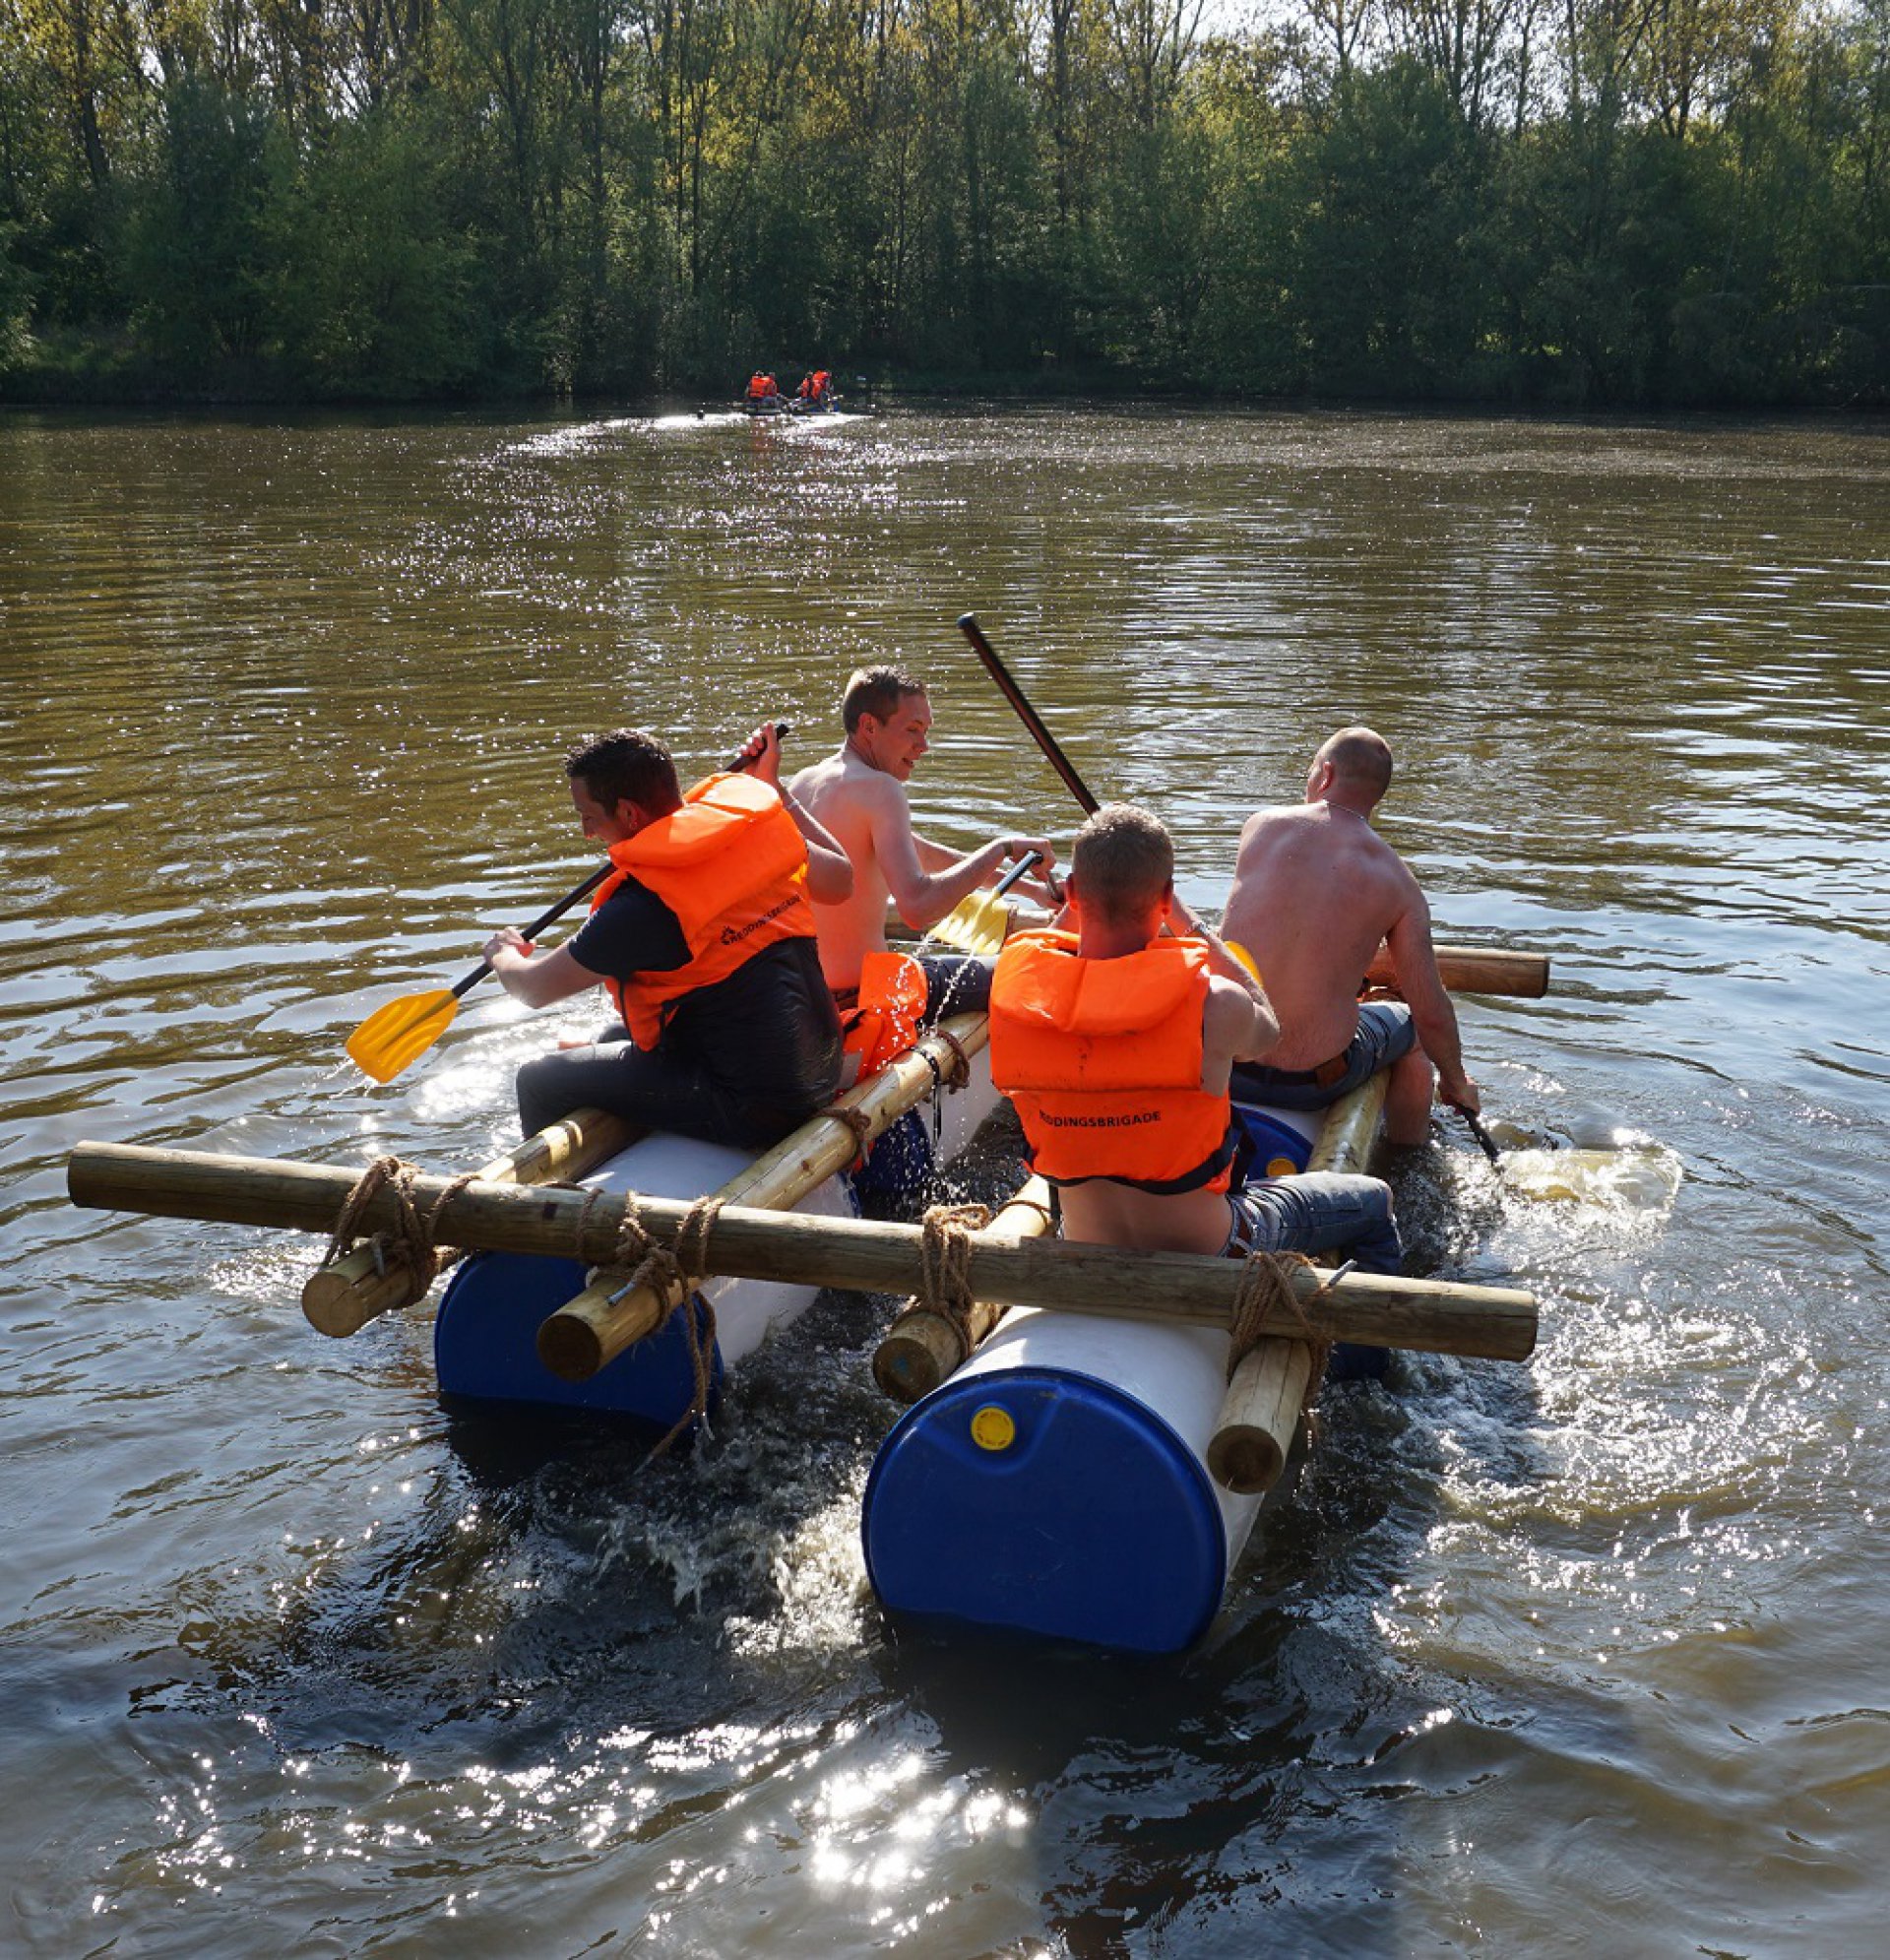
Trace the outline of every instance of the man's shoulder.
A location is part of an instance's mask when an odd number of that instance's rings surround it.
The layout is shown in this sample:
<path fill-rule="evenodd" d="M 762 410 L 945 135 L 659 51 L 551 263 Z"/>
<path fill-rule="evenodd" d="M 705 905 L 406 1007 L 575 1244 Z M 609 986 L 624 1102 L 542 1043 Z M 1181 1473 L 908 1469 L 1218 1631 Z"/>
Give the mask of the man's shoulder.
<path fill-rule="evenodd" d="M 1304 818 L 1310 806 L 1303 803 L 1260 806 L 1247 818 L 1242 828 L 1243 837 Z"/>

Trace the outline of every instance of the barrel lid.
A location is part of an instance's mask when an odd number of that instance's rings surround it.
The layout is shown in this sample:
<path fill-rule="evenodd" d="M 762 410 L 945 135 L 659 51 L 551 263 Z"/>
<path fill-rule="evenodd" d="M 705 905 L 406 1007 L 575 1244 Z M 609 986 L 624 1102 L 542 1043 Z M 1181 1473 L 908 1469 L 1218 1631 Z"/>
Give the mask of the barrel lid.
<path fill-rule="evenodd" d="M 896 1615 L 966 1622 L 1128 1651 L 1173 1653 L 1198 1640 L 1219 1608 L 1227 1573 L 1227 1540 L 1220 1504 L 1202 1462 L 1161 1416 L 1106 1381 L 1065 1369 L 1029 1366 L 953 1379 L 905 1414 L 881 1446 L 868 1481 L 861 1519 L 867 1573 L 881 1602 Z"/>
<path fill-rule="evenodd" d="M 662 1329 L 634 1345 L 587 1381 L 572 1383 L 552 1373 L 537 1357 L 536 1336 L 540 1321 L 584 1289 L 587 1268 L 571 1259 L 503 1252 L 482 1252 L 459 1264 L 443 1296 L 434 1330 L 435 1367 L 442 1395 L 615 1413 L 669 1426 L 692 1406 L 694 1376 L 680 1315 L 673 1315 Z M 722 1367 L 719 1351 L 713 1361 L 714 1385 L 720 1386 Z"/>

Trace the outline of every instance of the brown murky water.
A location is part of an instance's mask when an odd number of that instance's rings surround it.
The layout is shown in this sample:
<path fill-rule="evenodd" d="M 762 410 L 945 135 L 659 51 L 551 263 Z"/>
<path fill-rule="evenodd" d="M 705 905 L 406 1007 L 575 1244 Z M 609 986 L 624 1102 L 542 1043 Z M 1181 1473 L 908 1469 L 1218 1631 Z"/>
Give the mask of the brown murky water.
<path fill-rule="evenodd" d="M 1890 1810 L 1890 1561 L 1884 1520 L 1886 1058 L 1880 1029 L 1890 922 L 1890 446 L 1877 428 L 1008 410 L 777 427 L 687 415 L 572 422 L 0 418 L 0 1324 L 6 1329 L 4 1677 L 9 1942 L 34 1953 L 983 1953 L 1855 1952 L 1873 1946 Z M 1629 1144 L 1621 1174 L 1556 1200 L 1502 1190 L 1454 1136 L 1402 1192 L 1427 1266 L 1541 1291 L 1544 1345 L 1527 1369 L 1417 1358 L 1391 1385 L 1329 1392 L 1320 1452 L 1252 1545 L 1209 1642 L 1168 1666 L 897 1639 L 863 1590 L 856 1500 L 888 1410 L 871 1390 L 869 1303 L 830 1300 L 743 1374 L 709 1448 L 637 1480 L 632 1448 L 596 1433 L 554 1447 L 439 1411 L 421 1315 L 326 1343 L 296 1308 L 311 1248 L 229 1228 L 108 1219 L 64 1205 L 63 1155 L 86 1136 L 356 1160 L 378 1147 L 459 1168 L 512 1135 L 509 1073 L 556 1025 L 481 991 L 428 1062 L 377 1091 L 341 1064 L 342 1039 L 382 998 L 459 977 L 491 923 L 523 920 L 584 873 L 556 758 L 574 734 L 636 720 L 704 764 L 768 712 L 811 754 L 850 665 L 898 652 L 932 676 L 938 742 L 914 789 L 930 832 L 951 844 L 1075 815 L 951 629 L 975 607 L 1096 790 L 1149 800 L 1179 833 L 1189 898 L 1217 905 L 1238 820 L 1295 790 L 1317 739 L 1352 719 L 1390 734 L 1402 768 L 1381 827 L 1421 871 L 1447 934 L 1549 950 L 1551 998 L 1465 1005 L 1467 1047 L 1492 1113 L 1583 1144 Z"/>

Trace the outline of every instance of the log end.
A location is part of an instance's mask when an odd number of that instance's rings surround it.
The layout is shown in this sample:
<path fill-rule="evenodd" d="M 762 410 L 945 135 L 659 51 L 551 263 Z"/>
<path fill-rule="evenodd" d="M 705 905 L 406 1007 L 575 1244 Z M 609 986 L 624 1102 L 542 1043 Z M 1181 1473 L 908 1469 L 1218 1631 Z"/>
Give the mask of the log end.
<path fill-rule="evenodd" d="M 569 1302 L 540 1323 L 536 1337 L 536 1350 L 539 1359 L 552 1374 L 565 1382 L 580 1383 L 593 1378 L 607 1360 L 596 1328 L 584 1317 L 572 1311 Z"/>
<path fill-rule="evenodd" d="M 931 1393 L 961 1365 L 966 1357 L 955 1329 L 938 1314 L 917 1308 L 900 1316 L 876 1350 L 873 1362 L 875 1381 L 888 1398 L 908 1406 Z"/>
<path fill-rule="evenodd" d="M 1206 1450 L 1206 1463 L 1217 1484 L 1239 1495 L 1260 1494 L 1273 1487 L 1284 1471 L 1286 1458 L 1279 1439 L 1265 1427 L 1235 1423 L 1217 1429 Z"/>

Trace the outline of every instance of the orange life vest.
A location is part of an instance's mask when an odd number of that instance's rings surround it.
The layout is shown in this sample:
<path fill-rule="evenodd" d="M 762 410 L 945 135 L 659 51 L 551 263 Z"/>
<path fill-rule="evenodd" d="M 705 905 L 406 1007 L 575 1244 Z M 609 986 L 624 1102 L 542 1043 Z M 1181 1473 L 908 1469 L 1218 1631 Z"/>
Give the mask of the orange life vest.
<path fill-rule="evenodd" d="M 909 955 L 877 950 L 864 955 L 856 1002 L 842 1014 L 843 1051 L 860 1057 L 856 1080 L 864 1080 L 916 1043 L 928 997 L 928 982 L 923 967 Z"/>
<path fill-rule="evenodd" d="M 758 371 L 751 378 L 747 391 L 750 400 L 759 401 L 769 399 L 775 392 L 772 378 Z"/>
<path fill-rule="evenodd" d="M 1055 1185 L 1103 1177 L 1162 1194 L 1228 1187 L 1233 1149 L 1228 1095 L 1202 1091 L 1203 1016 L 1210 980 L 1205 947 L 1195 938 L 1158 940 L 1139 953 L 1106 960 L 1081 958 L 1076 936 L 1051 929 L 1014 934 L 998 956 L 991 994 L 990 1046 L 993 1081 L 1015 1103 L 1038 1170 Z"/>
<path fill-rule="evenodd" d="M 676 971 L 638 973 L 626 980 L 607 977 L 604 982 L 639 1048 L 657 1046 L 670 1010 L 682 996 L 722 980 L 761 951 L 785 939 L 816 936 L 808 891 L 805 844 L 773 788 L 745 774 L 717 774 L 688 790 L 683 804 L 608 850 L 616 872 L 599 886 L 591 906 L 596 912 L 631 875 L 671 909 L 681 927 L 691 958 Z"/>

